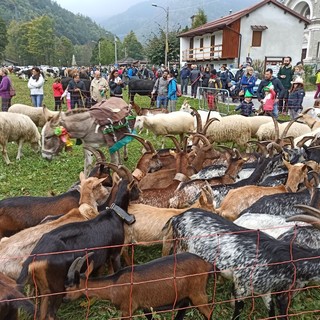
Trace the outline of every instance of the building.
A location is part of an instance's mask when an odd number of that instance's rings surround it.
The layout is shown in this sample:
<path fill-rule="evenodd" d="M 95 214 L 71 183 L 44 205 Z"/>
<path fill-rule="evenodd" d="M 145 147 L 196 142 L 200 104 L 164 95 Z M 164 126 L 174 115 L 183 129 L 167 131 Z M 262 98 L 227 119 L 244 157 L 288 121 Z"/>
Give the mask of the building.
<path fill-rule="evenodd" d="M 309 64 L 315 65 L 318 70 L 320 67 L 320 1 L 316 0 L 284 0 L 283 3 L 291 9 L 310 20 L 310 23 L 304 33 L 303 38 L 303 42 L 302 46 L 304 63 Z"/>
<path fill-rule="evenodd" d="M 223 64 L 236 67 L 241 63 L 247 60 L 264 60 L 266 66 L 269 64 L 279 64 L 284 56 L 288 55 L 292 57 L 294 63 L 301 61 L 302 53 L 302 44 L 304 33 L 310 22 L 308 18 L 289 8 L 283 4 L 275 0 L 264 0 L 248 8 L 213 21 L 196 28 L 180 34 L 180 62 L 183 66 L 184 63 L 204 64 L 213 65 L 216 69 Z"/>

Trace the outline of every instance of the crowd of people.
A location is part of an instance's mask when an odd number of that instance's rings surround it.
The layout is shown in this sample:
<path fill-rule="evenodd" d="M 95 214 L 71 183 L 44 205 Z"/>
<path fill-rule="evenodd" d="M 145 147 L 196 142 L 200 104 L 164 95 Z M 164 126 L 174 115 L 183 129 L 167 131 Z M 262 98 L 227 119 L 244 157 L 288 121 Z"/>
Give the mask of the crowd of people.
<path fill-rule="evenodd" d="M 223 65 L 217 70 L 208 66 L 198 66 L 194 64 L 184 64 L 180 70 L 175 63 L 169 70 L 162 63 L 158 68 L 153 65 L 150 69 L 145 65 L 138 66 L 133 65 L 116 68 L 106 69 L 91 68 L 85 70 L 90 78 L 90 88 L 89 93 L 92 105 L 105 100 L 108 96 L 123 98 L 123 90 L 128 82 L 133 79 L 150 79 L 155 81 L 152 93 L 157 97 L 156 104 L 158 108 L 163 107 L 175 112 L 178 95 L 189 95 L 188 90 L 189 86 L 191 98 L 196 98 L 199 91 L 205 98 L 210 109 L 213 104 L 213 96 L 209 88 L 220 89 L 223 102 L 228 95 L 232 97 L 233 102 L 241 102 L 235 109 L 245 116 L 250 116 L 257 113 L 262 114 L 272 114 L 276 119 L 280 113 L 288 115 L 292 118 L 296 117 L 302 109 L 305 92 L 304 88 L 305 74 L 302 62 L 292 66 L 291 56 L 285 57 L 277 75 L 273 74 L 273 69 L 267 68 L 255 93 L 257 78 L 253 68 L 249 63 L 241 64 L 235 74 L 231 73 L 227 65 Z M 84 106 L 83 96 L 87 90 L 80 73 L 74 73 L 65 91 L 62 85 L 61 78 L 56 78 L 52 86 L 55 110 L 61 110 L 62 104 L 66 101 L 68 109 Z M 28 81 L 28 86 L 33 107 L 38 107 L 43 105 L 45 79 L 38 67 L 33 67 L 31 76 Z M 0 95 L 2 99 L 2 111 L 7 111 L 11 104 L 13 87 L 6 68 L 0 68 Z M 317 70 L 315 83 L 317 88 L 313 99 L 320 99 L 320 70 Z M 257 111 L 252 101 L 255 95 L 261 104 Z M 178 81 L 181 85 L 181 93 L 179 88 Z"/>

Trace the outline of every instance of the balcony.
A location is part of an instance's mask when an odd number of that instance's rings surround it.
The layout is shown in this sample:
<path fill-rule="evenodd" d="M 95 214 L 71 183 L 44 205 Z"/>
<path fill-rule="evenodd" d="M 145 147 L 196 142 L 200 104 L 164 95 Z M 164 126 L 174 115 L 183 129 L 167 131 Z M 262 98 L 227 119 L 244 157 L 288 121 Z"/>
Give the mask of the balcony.
<path fill-rule="evenodd" d="M 182 51 L 182 60 L 185 61 L 194 61 L 194 62 L 198 61 L 217 60 L 222 58 L 222 43 L 221 45 L 217 45 L 205 47 L 188 49 Z"/>

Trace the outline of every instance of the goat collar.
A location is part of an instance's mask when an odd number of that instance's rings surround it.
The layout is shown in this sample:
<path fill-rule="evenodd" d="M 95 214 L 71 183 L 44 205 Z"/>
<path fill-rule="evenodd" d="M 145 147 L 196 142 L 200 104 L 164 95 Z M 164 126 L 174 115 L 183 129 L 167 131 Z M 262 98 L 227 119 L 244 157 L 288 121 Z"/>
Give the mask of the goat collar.
<path fill-rule="evenodd" d="M 315 120 L 314 122 L 310 127 L 310 129 L 313 129 L 314 125 L 319 121 Z"/>
<path fill-rule="evenodd" d="M 126 224 L 130 225 L 134 223 L 135 221 L 135 216 L 127 213 L 127 212 L 120 207 L 113 203 L 112 205 L 111 203 L 110 209 L 111 209 L 122 219 L 123 219 Z"/>

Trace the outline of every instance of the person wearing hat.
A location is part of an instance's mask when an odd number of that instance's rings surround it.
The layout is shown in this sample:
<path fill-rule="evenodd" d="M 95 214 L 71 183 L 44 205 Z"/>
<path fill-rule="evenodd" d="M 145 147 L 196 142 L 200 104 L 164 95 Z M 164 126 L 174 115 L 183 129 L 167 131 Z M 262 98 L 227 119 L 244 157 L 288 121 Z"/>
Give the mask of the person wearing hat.
<path fill-rule="evenodd" d="M 255 112 L 254 103 L 253 105 L 252 99 L 253 95 L 251 94 L 249 90 L 248 90 L 245 92 L 244 99 L 239 106 L 236 107 L 235 111 L 241 110 L 240 114 L 247 117 L 252 116 Z"/>
<path fill-rule="evenodd" d="M 274 105 L 276 96 L 276 92 L 274 91 L 274 87 L 272 83 L 271 82 L 263 88 L 265 95 L 264 99 L 262 101 L 262 108 L 265 114 L 267 115 L 271 115 L 274 108 Z"/>
<path fill-rule="evenodd" d="M 288 109 L 291 119 L 295 119 L 299 114 L 303 108 L 302 105 L 305 94 L 304 87 L 304 85 L 302 77 L 297 77 L 292 83 L 291 90 L 290 88 L 288 99 Z"/>

